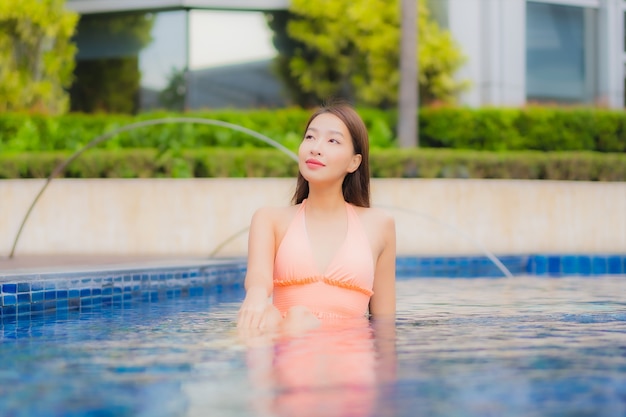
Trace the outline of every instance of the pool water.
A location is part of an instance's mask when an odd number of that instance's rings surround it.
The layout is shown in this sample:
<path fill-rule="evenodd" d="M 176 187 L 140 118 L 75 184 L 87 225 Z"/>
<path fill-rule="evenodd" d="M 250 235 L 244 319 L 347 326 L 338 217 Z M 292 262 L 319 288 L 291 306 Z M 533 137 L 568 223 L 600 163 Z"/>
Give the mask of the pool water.
<path fill-rule="evenodd" d="M 626 416 L 626 276 L 540 278 L 528 276 L 509 279 L 416 278 L 398 280 L 398 314 L 395 327 L 373 325 L 323 328 L 301 335 L 276 339 L 242 338 L 233 324 L 242 295 L 241 288 L 207 290 L 203 294 L 154 302 L 133 301 L 116 308 L 101 306 L 82 312 L 57 312 L 27 320 L 5 321 L 0 328 L 0 416 L 17 416 L 352 416 Z"/>

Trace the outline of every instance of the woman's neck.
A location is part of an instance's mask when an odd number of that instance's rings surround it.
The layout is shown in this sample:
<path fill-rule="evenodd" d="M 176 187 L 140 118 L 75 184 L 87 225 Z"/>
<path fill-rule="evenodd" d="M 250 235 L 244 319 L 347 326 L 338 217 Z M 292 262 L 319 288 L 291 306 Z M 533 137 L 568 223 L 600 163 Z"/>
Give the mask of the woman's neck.
<path fill-rule="evenodd" d="M 342 190 L 320 189 L 310 188 L 308 197 L 307 198 L 307 209 L 311 212 L 317 211 L 318 212 L 330 212 L 343 209 L 345 202 L 343 195 Z"/>

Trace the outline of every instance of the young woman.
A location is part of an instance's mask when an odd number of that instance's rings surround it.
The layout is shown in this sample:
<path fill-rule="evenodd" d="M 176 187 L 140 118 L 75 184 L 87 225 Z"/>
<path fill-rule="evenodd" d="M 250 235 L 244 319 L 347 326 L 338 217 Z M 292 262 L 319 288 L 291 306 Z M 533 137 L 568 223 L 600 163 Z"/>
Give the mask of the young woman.
<path fill-rule="evenodd" d="M 253 215 L 249 233 L 247 274 L 245 280 L 246 295 L 239 312 L 238 327 L 245 329 L 266 329 L 270 328 L 303 329 L 316 327 L 326 319 L 364 318 L 369 314 L 374 318 L 395 318 L 395 226 L 393 218 L 380 210 L 370 207 L 369 146 L 366 127 L 354 109 L 346 104 L 335 104 L 321 108 L 310 117 L 299 150 L 299 173 L 292 206 L 281 208 L 262 208 Z"/>

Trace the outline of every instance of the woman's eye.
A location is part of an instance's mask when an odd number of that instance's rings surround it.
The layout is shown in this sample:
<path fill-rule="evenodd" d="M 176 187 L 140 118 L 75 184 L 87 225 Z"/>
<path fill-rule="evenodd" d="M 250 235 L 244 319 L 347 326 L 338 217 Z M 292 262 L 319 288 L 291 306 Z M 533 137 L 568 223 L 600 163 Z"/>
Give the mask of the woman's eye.
<path fill-rule="evenodd" d="M 313 139 L 313 136 L 311 135 L 305 135 L 304 139 L 306 140 L 310 140 Z"/>
<path fill-rule="evenodd" d="M 332 143 L 337 143 L 338 145 L 339 141 L 335 139 L 331 139 L 328 141 Z"/>

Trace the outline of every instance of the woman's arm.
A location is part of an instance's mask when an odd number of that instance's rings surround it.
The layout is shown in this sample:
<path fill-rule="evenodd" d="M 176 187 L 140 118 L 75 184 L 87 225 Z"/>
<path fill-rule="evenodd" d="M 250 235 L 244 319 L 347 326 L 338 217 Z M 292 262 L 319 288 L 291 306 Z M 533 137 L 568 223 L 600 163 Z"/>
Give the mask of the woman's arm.
<path fill-rule="evenodd" d="M 271 208 L 264 208 L 256 211 L 252 218 L 249 233 L 247 271 L 244 284 L 246 291 L 246 295 L 238 314 L 238 327 L 249 328 L 263 328 L 265 319 L 265 314 L 273 288 L 273 266 L 275 254 L 275 239 L 273 213 Z"/>
<path fill-rule="evenodd" d="M 395 280 L 396 270 L 396 239 L 395 222 L 393 217 L 385 215 L 382 224 L 383 248 L 376 263 L 375 274 L 373 289 L 374 295 L 371 297 L 369 307 L 370 313 L 374 319 L 388 319 L 395 320 L 396 306 Z"/>

